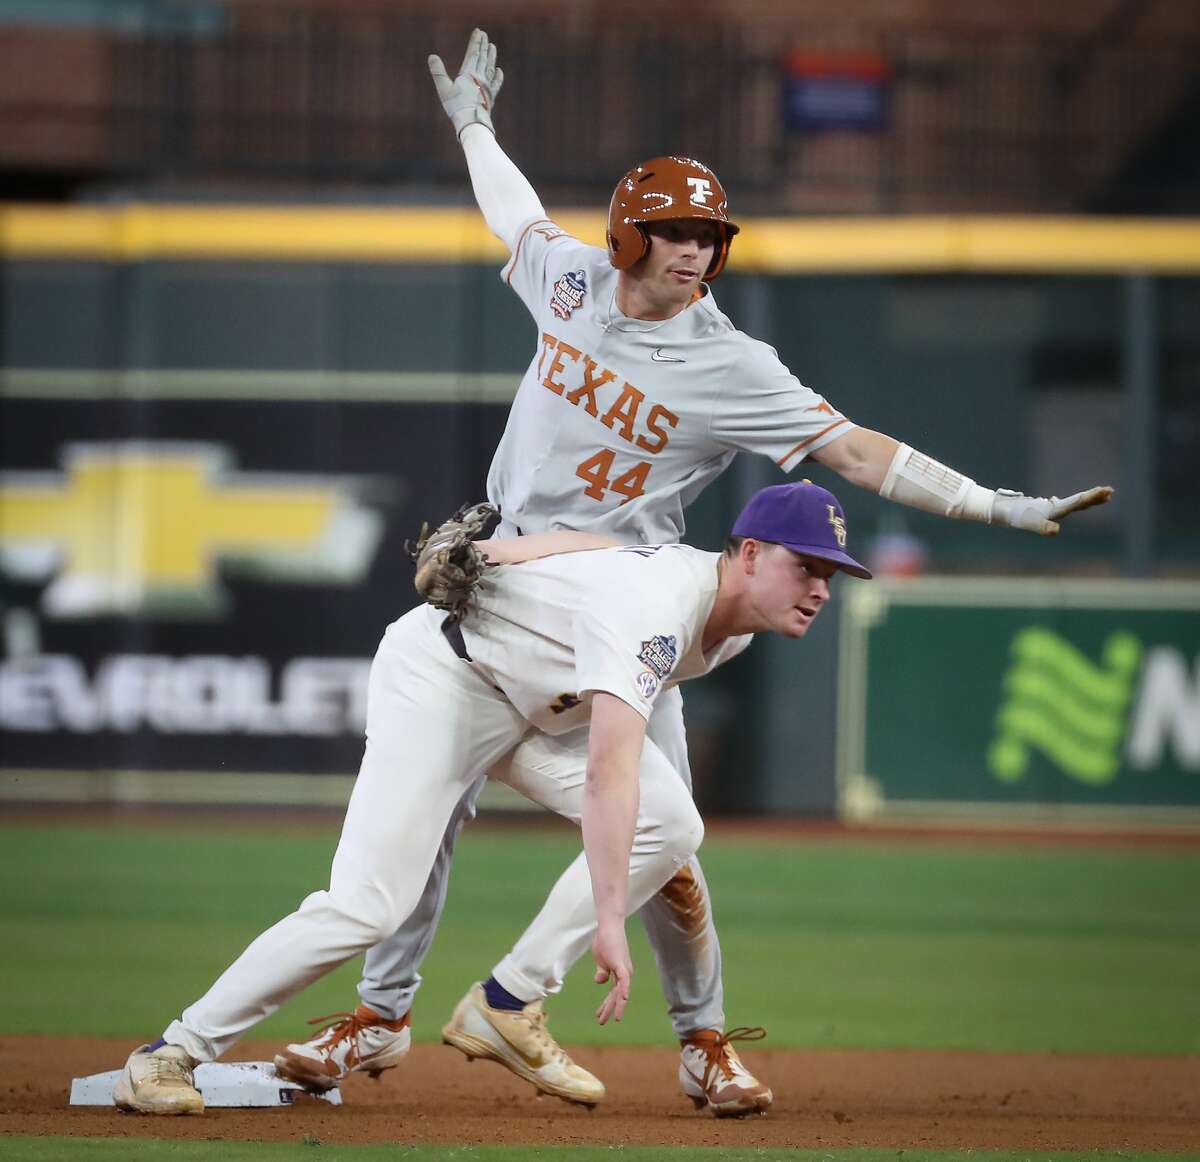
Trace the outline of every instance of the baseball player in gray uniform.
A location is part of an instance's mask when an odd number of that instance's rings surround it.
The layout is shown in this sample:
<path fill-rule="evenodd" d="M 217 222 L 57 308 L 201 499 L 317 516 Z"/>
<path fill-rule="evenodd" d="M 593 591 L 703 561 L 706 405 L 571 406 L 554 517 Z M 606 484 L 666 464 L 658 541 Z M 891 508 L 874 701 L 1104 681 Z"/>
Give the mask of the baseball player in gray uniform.
<path fill-rule="evenodd" d="M 193 1078 L 196 1064 L 214 1060 L 297 991 L 396 930 L 415 908 L 427 884 L 443 834 L 462 797 L 486 772 L 505 779 L 530 799 L 581 824 L 589 890 L 570 919 L 569 962 L 591 943 L 599 980 L 612 981 L 598 1019 L 620 1018 L 629 999 L 633 968 L 624 930 L 627 913 L 644 905 L 696 851 L 704 830 L 688 789 L 646 729 L 658 703 L 678 682 L 703 675 L 744 650 L 758 631 L 802 638 L 828 598 L 830 580 L 840 570 L 868 579 L 870 575 L 846 550 L 847 529 L 841 507 L 831 493 L 807 481 L 764 489 L 751 498 L 720 555 L 676 544 L 593 548 L 615 542 L 590 534 L 555 533 L 484 543 L 488 559 L 508 563 L 485 574 L 476 602 L 460 622 L 424 604 L 389 625 L 374 659 L 369 682 L 366 747 L 332 865 L 329 887 L 306 896 L 296 911 L 260 935 L 158 1041 L 133 1051 L 113 1092 L 117 1106 L 134 1113 L 201 1114 L 205 1106 Z M 497 1034 L 479 985 L 454 1014 L 454 1044 L 472 1056 L 494 1057 Z M 547 745 L 543 763 L 506 766 L 505 757 L 530 744 Z M 565 1091 L 578 1067 L 562 1061 L 557 1074 Z"/>
<path fill-rule="evenodd" d="M 488 496 L 502 513 L 501 536 L 560 530 L 589 530 L 631 545 L 679 541 L 685 506 L 742 451 L 768 456 L 788 473 L 809 457 L 884 498 L 949 517 L 1053 534 L 1064 515 L 1106 501 L 1112 489 L 1094 488 L 1062 500 L 985 487 L 890 436 L 858 426 L 790 373 L 771 347 L 738 331 L 717 305 L 709 286 L 722 272 L 738 227 L 728 218 L 726 194 L 713 171 L 691 159 L 660 156 L 634 168 L 618 183 L 610 208 L 606 250 L 581 243 L 548 218 L 536 193 L 497 142 L 490 114 L 503 78 L 485 33 L 475 30 L 456 79 L 435 56 L 428 61 L 438 93 L 464 151 L 476 199 L 489 227 L 511 252 L 501 276 L 528 306 L 538 338 L 489 473 Z M 604 1094 L 601 1081 L 573 1064 L 548 1033 L 541 1001 L 558 989 L 576 949 L 589 894 L 587 866 L 581 854 L 556 884 L 541 913 L 485 983 L 469 992 L 443 1031 L 444 1039 L 469 1053 L 480 1048 L 462 1030 L 487 1026 L 490 1055 L 546 1092 L 590 1104 Z M 747 1070 L 725 1032 L 720 949 L 701 865 L 690 857 L 661 894 L 647 896 L 640 914 L 654 950 L 674 1029 L 681 1042 L 679 1081 L 688 1098 L 720 1115 L 763 1111 L 771 1102 L 771 1089 Z M 305 1041 L 287 1046 L 275 1060 L 280 1073 L 315 1088 L 329 1088 L 353 1069 L 377 1074 L 397 1064 L 409 1047 L 410 1011 L 422 961 L 444 902 L 449 863 L 458 829 L 472 814 L 481 779 L 452 812 L 425 891 L 402 929 L 367 954 L 357 1010 Z M 673 688 L 657 698 L 646 735 L 684 786 L 691 787 L 680 695 Z M 506 760 L 509 781 L 536 780 L 559 761 L 578 770 L 577 759 L 538 736 Z"/>

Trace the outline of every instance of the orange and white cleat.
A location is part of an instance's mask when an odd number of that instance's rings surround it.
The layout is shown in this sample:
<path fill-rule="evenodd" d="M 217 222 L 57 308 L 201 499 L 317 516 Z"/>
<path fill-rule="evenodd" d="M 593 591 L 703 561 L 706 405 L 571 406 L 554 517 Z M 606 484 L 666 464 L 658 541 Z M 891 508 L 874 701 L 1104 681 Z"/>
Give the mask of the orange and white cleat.
<path fill-rule="evenodd" d="M 307 1042 L 290 1044 L 273 1059 L 278 1076 L 312 1091 L 325 1092 L 335 1087 L 351 1072 L 364 1071 L 375 1079 L 385 1070 L 395 1067 L 409 1051 L 411 1045 L 410 1012 L 395 1020 L 387 1020 L 365 1005 L 359 1004 L 355 1010 L 313 1019 L 310 1024 L 323 1026 L 321 1031 Z"/>
<path fill-rule="evenodd" d="M 684 1094 L 691 1099 L 697 1109 L 709 1108 L 716 1117 L 735 1117 L 766 1113 L 773 1101 L 772 1090 L 749 1072 L 732 1046 L 731 1041 L 763 1040 L 767 1031 L 760 1027 L 739 1027 L 726 1033 L 715 1029 L 702 1029 L 693 1033 L 682 1042 L 679 1078 Z"/>

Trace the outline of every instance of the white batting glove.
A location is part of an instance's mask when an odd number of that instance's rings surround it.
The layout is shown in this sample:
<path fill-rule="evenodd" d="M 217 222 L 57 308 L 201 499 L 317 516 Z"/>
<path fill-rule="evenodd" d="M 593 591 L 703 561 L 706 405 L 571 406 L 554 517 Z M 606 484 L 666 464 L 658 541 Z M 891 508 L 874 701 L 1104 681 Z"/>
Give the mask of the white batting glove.
<path fill-rule="evenodd" d="M 991 523 L 1006 525 L 1047 536 L 1057 535 L 1060 530 L 1059 520 L 1072 513 L 1105 503 L 1113 496 L 1114 490 L 1111 486 L 1097 486 L 1062 499 L 1055 497 L 1047 498 L 1033 497 L 1008 489 L 997 489 L 991 515 Z"/>
<path fill-rule="evenodd" d="M 490 44 L 486 32 L 476 28 L 470 35 L 466 52 L 457 78 L 451 80 L 440 57 L 436 55 L 428 56 L 428 66 L 442 104 L 454 127 L 458 138 L 469 124 L 481 124 L 495 135 L 495 131 L 491 118 L 491 110 L 503 82 L 503 71 L 496 67 L 496 45 Z"/>

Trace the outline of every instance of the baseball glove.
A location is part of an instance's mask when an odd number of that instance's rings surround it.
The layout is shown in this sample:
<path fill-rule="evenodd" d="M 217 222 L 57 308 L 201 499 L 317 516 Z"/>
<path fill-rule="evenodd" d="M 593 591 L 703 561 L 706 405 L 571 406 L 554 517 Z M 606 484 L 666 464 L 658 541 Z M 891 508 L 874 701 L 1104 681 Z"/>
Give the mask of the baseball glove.
<path fill-rule="evenodd" d="M 426 522 L 416 542 L 406 542 L 406 549 L 416 565 L 415 588 L 426 602 L 449 613 L 455 622 L 463 616 L 489 562 L 473 540 L 499 512 L 492 504 L 482 503 L 460 508 L 453 516 L 430 533 Z"/>

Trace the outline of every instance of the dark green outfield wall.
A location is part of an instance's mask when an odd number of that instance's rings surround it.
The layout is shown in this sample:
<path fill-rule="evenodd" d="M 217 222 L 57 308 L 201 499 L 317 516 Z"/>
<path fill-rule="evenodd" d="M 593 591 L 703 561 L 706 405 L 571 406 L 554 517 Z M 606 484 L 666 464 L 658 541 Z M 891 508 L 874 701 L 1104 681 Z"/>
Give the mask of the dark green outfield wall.
<path fill-rule="evenodd" d="M 1121 485 L 1123 296 L 1121 280 L 1107 277 L 987 276 L 786 277 L 761 282 L 729 274 L 716 287 L 718 302 L 739 325 L 770 339 L 796 374 L 860 422 L 906 439 L 989 483 L 1062 493 L 1099 477 Z M 452 395 L 479 399 L 473 375 L 519 375 L 533 346 L 533 329 L 523 308 L 490 267 L 193 262 L 124 265 L 18 261 L 3 267 L 2 362 L 10 372 L 25 369 L 182 369 L 267 372 L 438 373 L 462 376 Z M 1191 467 L 1200 453 L 1200 280 L 1159 280 L 1161 397 L 1156 446 L 1161 558 L 1185 562 L 1200 559 L 1200 485 Z M 905 513 L 906 523 L 933 549 L 936 565 L 978 572 L 1013 564 L 1050 572 L 1073 560 L 1112 561 L 1115 506 L 1051 548 Z M 890 511 L 866 495 L 846 501 L 860 537 Z M 273 389 L 311 398 L 323 388 L 308 382 L 291 387 L 281 375 Z M 431 403 L 447 397 L 446 385 L 416 391 Z M 503 384 L 492 383 L 487 398 L 503 401 Z M 19 377 L 9 379 L 6 396 L 22 390 Z"/>
<path fill-rule="evenodd" d="M 152 601 L 53 609 L 54 565 L 21 555 L 11 519 L 5 519 L 2 587 L 9 668 L 47 654 L 74 659 L 74 668 L 22 688 L 22 715 L 7 720 L 0 762 L 5 768 L 205 768 L 352 771 L 360 748 L 351 677 L 342 674 L 318 697 L 307 684 L 311 659 L 367 659 L 384 624 L 407 606 L 408 578 L 400 544 L 423 520 L 480 495 L 488 460 L 535 337 L 528 315 L 488 266 L 195 261 L 118 264 L 20 260 L 2 266 L 0 441 L 9 518 L 14 480 L 63 480 L 67 446 L 115 447 L 129 441 L 224 457 L 225 483 L 332 481 L 347 508 L 374 521 L 374 540 L 339 581 L 302 562 L 285 581 L 281 565 L 228 555 L 210 578 L 208 613 L 197 615 L 199 598 L 160 585 Z M 741 326 L 771 341 L 796 374 L 862 424 L 891 432 L 991 484 L 1062 493 L 1099 481 L 1123 485 L 1123 282 L 1112 277 L 918 276 L 751 278 L 729 274 L 715 286 L 718 303 Z M 832 809 L 837 638 L 833 615 L 803 645 L 769 642 L 689 694 L 697 775 L 709 805 L 729 809 Z M 1200 280 L 1158 280 L 1160 397 L 1155 430 L 1156 562 L 1160 571 L 1200 573 L 1200 336 Z M 905 512 L 841 486 L 856 549 L 869 555 L 881 533 L 897 552 L 924 554 L 925 569 L 967 573 L 1114 573 L 1120 569 L 1119 508 L 1091 513 L 1054 542 Z M 111 659 L 161 656 L 188 661 L 196 702 L 163 710 L 156 725 L 144 705 L 122 720 L 112 705 Z M 782 477 L 769 462 L 737 464 L 691 511 L 689 541 L 714 548 L 746 494 Z M 259 719 L 220 709 L 216 686 L 233 680 L 258 693 Z M 324 734 L 286 729 L 314 698 L 330 712 Z M 205 670 L 195 658 L 257 659 L 258 668 Z M 176 671 L 145 677 L 138 682 L 187 683 Z"/>

